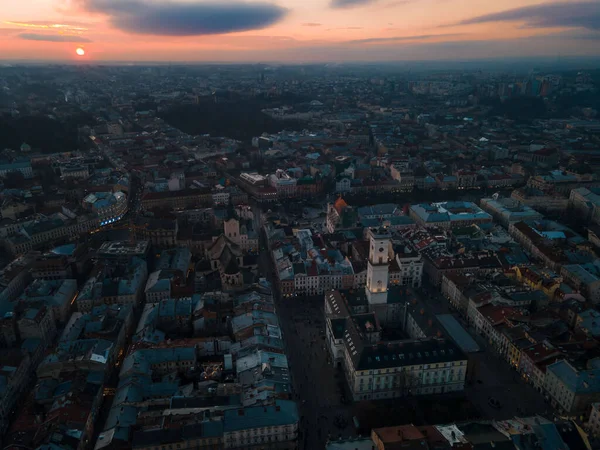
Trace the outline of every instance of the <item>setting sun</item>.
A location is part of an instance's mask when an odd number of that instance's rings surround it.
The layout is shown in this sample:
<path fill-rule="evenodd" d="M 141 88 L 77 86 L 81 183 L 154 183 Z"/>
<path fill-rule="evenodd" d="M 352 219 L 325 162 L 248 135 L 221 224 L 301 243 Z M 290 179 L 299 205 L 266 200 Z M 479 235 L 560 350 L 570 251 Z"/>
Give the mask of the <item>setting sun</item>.
<path fill-rule="evenodd" d="M 76 54 L 79 56 L 84 56 L 85 54 L 85 50 L 82 48 L 77 48 L 76 50 Z"/>

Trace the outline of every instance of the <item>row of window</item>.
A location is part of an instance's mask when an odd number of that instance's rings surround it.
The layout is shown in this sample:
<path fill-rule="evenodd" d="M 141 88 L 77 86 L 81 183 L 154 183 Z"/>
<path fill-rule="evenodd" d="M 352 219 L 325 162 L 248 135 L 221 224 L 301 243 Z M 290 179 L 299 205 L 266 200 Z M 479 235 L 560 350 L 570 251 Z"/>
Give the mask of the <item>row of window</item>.
<path fill-rule="evenodd" d="M 173 450 L 193 448 L 200 448 L 200 446 L 207 449 L 214 448 L 221 448 L 221 446 L 217 439 L 210 439 L 202 441 L 203 440 L 196 440 L 195 442 L 189 441 L 185 444 L 171 444 L 151 447 L 147 450 Z"/>
<path fill-rule="evenodd" d="M 571 391 L 567 390 L 563 384 L 554 383 L 548 387 L 548 390 L 553 397 L 563 406 L 568 406 L 568 402 L 572 402 L 574 394 Z"/>
<path fill-rule="evenodd" d="M 423 382 L 429 384 L 437 382 L 439 375 L 440 381 L 447 379 L 447 381 L 454 381 L 454 370 L 452 370 L 447 373 L 444 369 L 442 372 L 423 372 Z M 401 380 L 400 375 L 392 375 L 388 376 L 379 376 L 374 378 L 376 384 L 382 383 L 384 384 L 393 382 L 395 383 Z M 457 374 L 457 381 L 461 380 L 464 374 L 464 370 L 459 370 Z M 365 377 L 361 377 L 359 382 L 361 386 L 364 385 Z M 373 377 L 368 377 L 368 384 L 371 385 L 372 383 Z M 412 375 L 413 377 L 416 376 L 419 378 L 418 375 Z"/>
<path fill-rule="evenodd" d="M 450 392 L 455 391 L 461 389 L 460 386 L 437 386 L 439 387 L 417 388 L 413 393 L 420 394 L 430 394 L 437 393 Z M 389 391 L 387 392 L 375 392 L 368 394 L 358 395 L 358 399 L 361 400 L 376 399 L 391 398 L 396 396 L 396 391 Z"/>
<path fill-rule="evenodd" d="M 293 432 L 293 425 L 286 425 L 284 426 L 270 426 L 262 428 L 258 428 L 246 429 L 242 430 L 232 433 L 233 438 L 237 438 L 238 434 L 242 436 L 241 437 L 252 434 L 255 435 L 264 435 L 277 434 L 282 432 L 291 433 Z"/>
<path fill-rule="evenodd" d="M 368 375 L 372 375 L 389 374 L 398 372 L 402 372 L 405 370 L 415 371 L 420 370 L 425 370 L 439 368 L 447 368 L 457 366 L 461 366 L 466 365 L 466 361 L 455 361 L 453 362 L 439 363 L 420 365 L 415 365 L 406 367 L 399 367 L 383 369 L 373 370 L 368 371 Z M 404 354 L 401 354 L 399 359 L 404 359 Z M 366 371 L 359 375 L 367 375 Z M 426 352 L 426 356 L 430 356 L 428 352 Z"/>

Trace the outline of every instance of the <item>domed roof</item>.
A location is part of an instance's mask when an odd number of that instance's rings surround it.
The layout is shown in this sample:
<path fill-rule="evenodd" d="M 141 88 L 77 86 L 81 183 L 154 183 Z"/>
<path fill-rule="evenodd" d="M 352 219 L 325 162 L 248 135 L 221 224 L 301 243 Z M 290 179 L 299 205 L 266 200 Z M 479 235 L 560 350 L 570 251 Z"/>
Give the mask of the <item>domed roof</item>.
<path fill-rule="evenodd" d="M 334 206 L 334 207 L 338 213 L 342 213 L 340 212 L 347 207 L 348 207 L 348 205 L 341 196 L 335 201 Z"/>

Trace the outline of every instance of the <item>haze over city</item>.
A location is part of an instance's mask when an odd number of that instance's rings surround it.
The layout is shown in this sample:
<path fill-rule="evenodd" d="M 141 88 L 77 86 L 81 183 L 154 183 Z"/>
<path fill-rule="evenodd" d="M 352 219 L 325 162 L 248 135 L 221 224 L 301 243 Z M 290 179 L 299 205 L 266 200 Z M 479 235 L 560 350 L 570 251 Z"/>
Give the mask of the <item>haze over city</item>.
<path fill-rule="evenodd" d="M 600 0 L 0 0 L 0 450 L 600 450 Z"/>
<path fill-rule="evenodd" d="M 0 31 L 0 60 L 67 61 L 233 61 L 246 62 L 269 61 L 293 62 L 434 60 L 527 57 L 593 57 L 599 55 L 600 25 L 600 9 L 596 1 L 541 2 L 534 0 L 506 0 L 502 2 L 483 0 L 309 0 L 220 1 L 184 0 L 171 1 L 129 0 L 39 0 L 4 3 Z M 84 55 L 76 54 L 78 47 L 85 51 Z"/>

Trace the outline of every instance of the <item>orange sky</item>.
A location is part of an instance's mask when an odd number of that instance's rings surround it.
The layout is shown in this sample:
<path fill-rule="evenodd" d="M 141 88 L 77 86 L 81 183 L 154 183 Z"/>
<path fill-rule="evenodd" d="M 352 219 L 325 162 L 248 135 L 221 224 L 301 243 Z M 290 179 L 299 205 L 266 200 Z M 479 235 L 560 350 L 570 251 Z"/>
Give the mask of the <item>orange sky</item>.
<path fill-rule="evenodd" d="M 504 0 L 498 3 L 487 0 L 270 0 L 246 1 L 230 0 L 22 0 L 3 5 L 0 29 L 0 59 L 38 60 L 221 61 L 336 61 L 483 58 L 518 56 L 598 55 L 600 46 L 600 7 L 597 0 L 590 2 L 579 1 L 545 2 L 525 0 Z M 77 47 L 85 48 L 86 55 L 80 58 L 74 54 Z"/>

